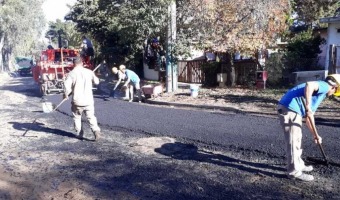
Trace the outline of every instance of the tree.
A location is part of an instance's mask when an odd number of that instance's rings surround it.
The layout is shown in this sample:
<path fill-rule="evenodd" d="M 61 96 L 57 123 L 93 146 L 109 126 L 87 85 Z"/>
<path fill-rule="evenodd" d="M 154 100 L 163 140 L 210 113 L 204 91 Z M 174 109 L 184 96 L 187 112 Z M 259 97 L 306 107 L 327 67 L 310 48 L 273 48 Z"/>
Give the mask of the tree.
<path fill-rule="evenodd" d="M 336 0 L 292 0 L 292 8 L 294 13 L 295 11 L 296 15 L 296 23 L 301 22 L 306 25 L 309 26 L 313 26 L 311 25 L 317 26 L 320 18 L 325 17 L 333 16 L 334 15 L 336 10 L 340 7 L 340 1 Z"/>
<path fill-rule="evenodd" d="M 32 55 L 34 51 L 39 44 L 38 38 L 40 38 L 45 22 L 42 10 L 40 9 L 43 2 L 42 0 L 7 0 L 2 2 L 0 9 L 0 53 L 1 51 L 0 61 L 1 71 L 7 71 L 14 67 L 10 64 L 14 62 L 15 58 L 16 57 L 12 55 L 24 56 Z"/>
<path fill-rule="evenodd" d="M 323 38 L 319 35 L 314 36 L 311 29 L 307 31 L 302 32 L 296 35 L 291 39 L 289 40 L 287 48 L 287 52 L 285 54 L 285 58 L 287 69 L 290 72 L 300 71 L 321 70 L 321 68 L 318 64 L 318 55 L 321 53 L 320 46 L 326 42 Z"/>
<path fill-rule="evenodd" d="M 235 78 L 232 55 L 237 51 L 246 54 L 254 55 L 257 50 L 265 48 L 274 42 L 287 27 L 287 21 L 290 11 L 290 4 L 289 0 L 244 0 L 240 1 L 226 0 L 190 0 L 184 1 L 179 1 L 181 9 L 181 15 L 183 26 L 178 26 L 180 34 L 184 34 L 179 39 L 184 39 L 183 43 L 188 42 L 183 38 L 193 38 L 199 47 L 221 52 L 228 52 L 230 63 L 228 67 L 229 78 L 232 81 L 228 84 L 233 87 Z"/>
<path fill-rule="evenodd" d="M 210 48 L 219 51 L 228 51 L 231 57 L 235 51 L 240 51 L 253 54 L 259 48 L 265 47 L 269 44 L 273 43 L 283 30 L 287 29 L 286 22 L 290 12 L 290 7 L 289 0 L 244 0 L 240 1 L 224 0 L 177 0 L 178 11 L 177 54 L 184 54 L 188 52 L 189 47 L 195 44 L 199 48 Z M 146 38 L 160 36 L 164 40 L 167 26 L 167 8 L 170 0 L 145 0 L 135 1 L 131 0 L 119 1 L 102 0 L 92 1 L 88 1 L 78 0 L 77 4 L 73 8 L 71 13 L 66 17 L 77 24 L 77 29 L 84 33 L 90 33 L 101 46 L 101 51 L 117 63 L 125 62 L 129 63 L 133 63 L 139 60 L 143 48 L 143 44 Z"/>
<path fill-rule="evenodd" d="M 63 22 L 57 18 L 56 22 L 49 21 L 49 28 L 45 35 L 45 38 L 48 38 L 53 43 L 58 45 L 54 45 L 58 47 L 59 47 L 59 43 L 58 39 L 59 35 L 61 36 L 62 44 L 63 47 L 67 46 L 70 48 L 79 48 L 82 40 L 82 34 L 76 30 L 75 23 L 69 21 Z"/>
<path fill-rule="evenodd" d="M 167 10 L 168 0 L 144 0 L 136 1 L 132 0 L 122 1 L 101 0 L 88 2 L 86 1 L 78 0 L 71 12 L 66 18 L 76 23 L 77 30 L 85 34 L 91 35 L 96 41 L 99 46 L 99 50 L 103 57 L 110 63 L 124 63 L 135 67 L 140 64 L 144 42 L 147 38 L 159 36 L 164 40 L 165 38 L 166 31 Z"/>

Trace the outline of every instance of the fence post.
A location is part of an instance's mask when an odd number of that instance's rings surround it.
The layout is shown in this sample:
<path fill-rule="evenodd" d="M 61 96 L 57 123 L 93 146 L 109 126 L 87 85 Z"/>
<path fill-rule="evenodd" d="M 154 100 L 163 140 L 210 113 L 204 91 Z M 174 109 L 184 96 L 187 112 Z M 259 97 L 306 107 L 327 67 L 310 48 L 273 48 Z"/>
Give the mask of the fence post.
<path fill-rule="evenodd" d="M 329 50 L 329 61 L 328 70 L 328 74 L 332 74 L 336 73 L 336 69 L 334 68 L 336 68 L 335 59 L 336 56 L 334 55 L 335 51 L 335 45 L 333 44 L 331 44 Z"/>

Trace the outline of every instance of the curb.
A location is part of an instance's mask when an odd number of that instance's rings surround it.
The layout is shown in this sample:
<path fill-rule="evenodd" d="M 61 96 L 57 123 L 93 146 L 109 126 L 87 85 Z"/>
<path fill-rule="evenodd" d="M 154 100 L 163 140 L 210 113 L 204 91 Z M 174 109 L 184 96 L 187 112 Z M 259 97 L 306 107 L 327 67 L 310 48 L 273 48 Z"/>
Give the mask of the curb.
<path fill-rule="evenodd" d="M 156 105 L 171 106 L 182 108 L 193 108 L 200 109 L 213 110 L 217 110 L 231 112 L 241 114 L 248 114 L 260 116 L 274 117 L 277 118 L 277 114 L 275 111 L 271 112 L 265 111 L 260 112 L 256 111 L 250 111 L 242 110 L 230 107 L 217 106 L 205 105 L 197 105 L 181 103 L 167 102 L 151 100 L 149 99 L 145 99 L 144 103 Z M 339 118 L 332 117 L 320 115 L 319 115 L 315 117 L 315 120 L 318 120 L 320 124 L 321 122 L 319 121 L 331 121 L 340 120 Z M 318 124 L 318 122 L 315 123 Z"/>
<path fill-rule="evenodd" d="M 276 116 L 278 115 L 274 112 L 265 112 L 247 111 L 238 109 L 230 107 L 217 106 L 205 105 L 195 105 L 191 104 L 179 103 L 170 102 L 156 101 L 147 99 L 146 98 L 145 103 L 157 105 L 161 105 L 178 107 L 187 108 L 195 108 L 199 109 L 216 110 L 226 111 L 231 112 L 245 114 L 263 115 Z"/>

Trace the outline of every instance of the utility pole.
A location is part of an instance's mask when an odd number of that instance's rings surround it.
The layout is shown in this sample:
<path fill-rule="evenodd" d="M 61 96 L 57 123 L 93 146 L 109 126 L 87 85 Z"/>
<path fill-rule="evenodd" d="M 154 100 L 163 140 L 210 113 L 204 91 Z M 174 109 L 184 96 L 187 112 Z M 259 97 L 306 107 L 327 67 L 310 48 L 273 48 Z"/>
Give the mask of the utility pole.
<path fill-rule="evenodd" d="M 166 92 L 172 92 L 177 90 L 178 89 L 177 82 L 177 66 L 175 63 L 175 58 L 173 54 L 173 51 L 174 45 L 176 38 L 176 1 L 172 0 L 168 8 L 168 27 L 167 38 L 166 59 Z"/>

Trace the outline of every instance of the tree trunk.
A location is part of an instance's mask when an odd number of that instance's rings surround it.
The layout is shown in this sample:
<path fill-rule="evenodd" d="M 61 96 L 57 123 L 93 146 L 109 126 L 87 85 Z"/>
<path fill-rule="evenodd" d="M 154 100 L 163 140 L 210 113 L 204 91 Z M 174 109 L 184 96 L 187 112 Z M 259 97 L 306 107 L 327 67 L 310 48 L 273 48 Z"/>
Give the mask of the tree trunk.
<path fill-rule="evenodd" d="M 235 68 L 233 60 L 233 54 L 229 52 L 227 52 L 227 86 L 232 87 L 234 87 L 236 83 L 234 82 L 236 82 L 235 77 Z"/>
<path fill-rule="evenodd" d="M 4 40 L 4 34 L 2 34 L 0 40 L 0 53 L 1 51 L 0 56 L 0 72 L 3 72 L 4 70 L 4 66 L 3 59 L 4 55 L 3 54 Z"/>
<path fill-rule="evenodd" d="M 11 53 L 10 49 L 8 48 L 9 49 L 5 49 L 3 64 L 4 62 L 4 71 L 8 72 L 9 70 L 10 72 L 10 59 L 12 54 Z"/>

